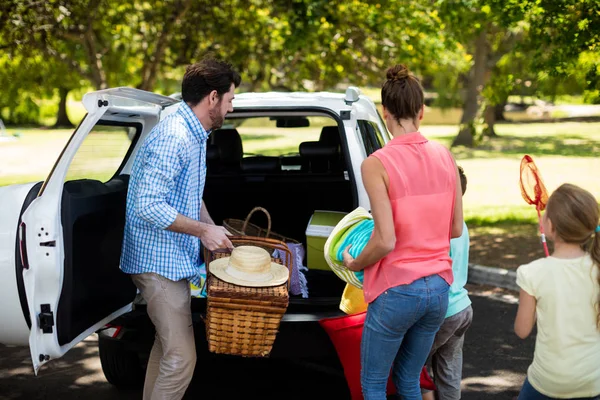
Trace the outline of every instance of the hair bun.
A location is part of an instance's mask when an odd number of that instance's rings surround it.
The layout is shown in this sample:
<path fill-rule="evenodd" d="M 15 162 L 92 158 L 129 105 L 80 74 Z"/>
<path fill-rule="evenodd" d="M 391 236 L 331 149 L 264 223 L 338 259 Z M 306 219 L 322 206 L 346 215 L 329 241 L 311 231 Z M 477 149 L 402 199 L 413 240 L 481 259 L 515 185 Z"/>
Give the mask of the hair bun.
<path fill-rule="evenodd" d="M 394 66 L 389 68 L 386 75 L 388 80 L 395 81 L 408 78 L 410 73 L 409 69 L 404 65 L 402 64 L 398 64 Z"/>

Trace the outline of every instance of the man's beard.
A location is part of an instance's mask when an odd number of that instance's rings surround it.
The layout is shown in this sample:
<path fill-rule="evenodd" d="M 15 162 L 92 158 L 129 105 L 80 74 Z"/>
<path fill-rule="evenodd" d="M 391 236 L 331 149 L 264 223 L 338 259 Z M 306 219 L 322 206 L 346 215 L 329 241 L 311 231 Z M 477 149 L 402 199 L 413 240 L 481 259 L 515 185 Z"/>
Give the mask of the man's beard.
<path fill-rule="evenodd" d="M 219 102 L 214 109 L 210 110 L 209 111 L 209 116 L 211 121 L 211 125 L 210 130 L 221 128 L 224 122 L 224 118 L 220 113 L 220 109 L 221 101 L 219 101 Z"/>

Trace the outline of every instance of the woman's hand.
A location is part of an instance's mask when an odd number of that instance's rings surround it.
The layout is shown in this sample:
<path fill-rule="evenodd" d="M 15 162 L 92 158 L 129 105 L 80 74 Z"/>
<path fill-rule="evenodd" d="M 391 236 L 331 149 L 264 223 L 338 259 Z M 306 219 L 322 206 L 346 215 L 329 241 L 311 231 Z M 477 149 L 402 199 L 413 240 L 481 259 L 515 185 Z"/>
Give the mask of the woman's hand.
<path fill-rule="evenodd" d="M 343 263 L 345 267 L 352 271 L 360 271 L 360 269 L 358 270 L 354 269 L 354 258 L 350 255 L 349 250 L 350 249 L 352 245 L 348 245 L 343 252 Z"/>

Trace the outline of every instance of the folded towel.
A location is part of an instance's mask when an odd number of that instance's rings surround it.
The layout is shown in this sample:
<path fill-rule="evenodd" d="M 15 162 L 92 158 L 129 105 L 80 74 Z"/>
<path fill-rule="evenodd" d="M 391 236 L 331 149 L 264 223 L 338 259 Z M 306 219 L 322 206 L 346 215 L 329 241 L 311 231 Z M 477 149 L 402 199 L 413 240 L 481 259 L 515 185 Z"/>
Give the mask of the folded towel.
<path fill-rule="evenodd" d="M 363 249 L 370 238 L 373 230 L 373 222 L 372 217 L 365 208 L 358 207 L 342 219 L 335 227 L 325 243 L 324 250 L 325 260 L 336 275 L 346 282 L 358 288 L 362 289 L 363 283 L 363 271 L 357 272 L 348 270 L 343 264 L 343 260 L 342 256 L 343 252 L 348 245 L 353 244 L 349 251 L 353 257 L 358 256 Z"/>
<path fill-rule="evenodd" d="M 355 224 L 355 225 L 348 229 L 348 234 L 341 239 L 339 246 L 336 246 L 337 250 L 336 258 L 341 261 L 343 261 L 343 253 L 346 248 L 351 245 L 349 252 L 352 257 L 355 258 L 360 254 L 368 242 L 372 235 L 374 227 L 374 221 L 371 219 L 366 219 Z"/>
<path fill-rule="evenodd" d="M 368 304 L 365 302 L 363 290 L 356 287 L 350 284 L 346 284 L 346 286 L 342 295 L 341 301 L 339 306 L 340 310 L 347 314 L 354 314 L 366 311 Z"/>
<path fill-rule="evenodd" d="M 196 298 L 207 298 L 206 289 L 206 270 L 205 263 L 202 263 L 199 269 L 198 275 L 199 277 L 200 287 L 195 286 L 194 284 L 190 282 L 191 297 Z"/>
<path fill-rule="evenodd" d="M 303 271 L 308 271 L 308 267 L 301 265 L 305 254 L 305 249 L 301 243 L 288 242 L 286 244 L 292 254 L 292 270 L 290 280 L 290 293 L 294 295 L 300 295 L 304 298 L 308 298 L 309 295 L 306 276 L 305 276 Z M 282 261 L 285 260 L 285 252 L 276 249 L 272 256 L 275 258 L 280 258 Z"/>

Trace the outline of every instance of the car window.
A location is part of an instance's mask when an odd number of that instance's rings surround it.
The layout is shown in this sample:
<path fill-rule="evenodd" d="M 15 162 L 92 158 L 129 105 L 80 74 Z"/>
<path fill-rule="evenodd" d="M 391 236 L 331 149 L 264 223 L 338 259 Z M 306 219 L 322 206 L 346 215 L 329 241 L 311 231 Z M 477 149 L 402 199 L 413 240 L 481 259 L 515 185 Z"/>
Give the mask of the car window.
<path fill-rule="evenodd" d="M 366 153 L 368 155 L 381 148 L 385 145 L 384 135 L 381 131 L 379 127 L 375 122 L 364 120 L 358 120 L 358 128 L 364 144 Z"/>
<path fill-rule="evenodd" d="M 80 179 L 92 179 L 107 182 L 119 172 L 135 139 L 141 132 L 142 124 L 122 124 L 118 125 L 112 122 L 104 121 L 100 121 L 91 131 L 87 136 L 79 148 L 69 167 L 65 181 Z"/>
<path fill-rule="evenodd" d="M 387 128 L 386 124 L 384 120 L 379 112 L 377 112 L 378 117 L 379 119 L 380 125 L 377 127 L 379 132 L 381 133 L 385 143 L 386 143 L 392 139 L 392 137 L 390 133 Z M 379 129 L 379 126 L 383 127 L 383 130 Z"/>
<path fill-rule="evenodd" d="M 318 141 L 324 126 L 336 126 L 337 122 L 331 118 L 322 116 L 292 117 L 255 117 L 240 119 L 227 119 L 222 128 L 235 128 L 241 136 L 244 156 L 282 156 L 298 154 L 300 143 L 310 141 Z"/>

